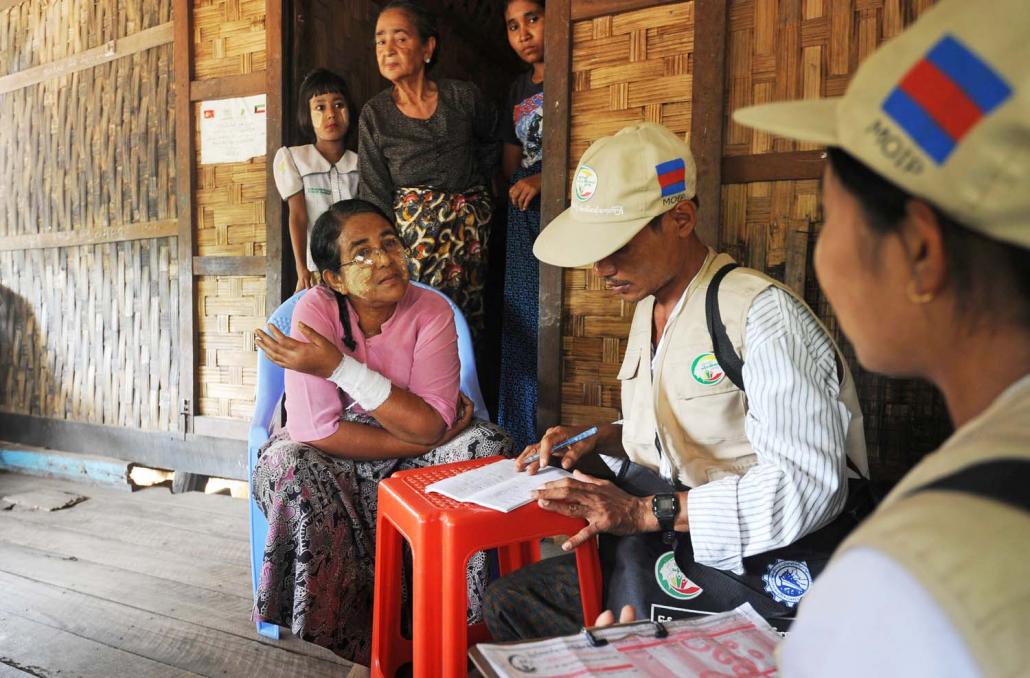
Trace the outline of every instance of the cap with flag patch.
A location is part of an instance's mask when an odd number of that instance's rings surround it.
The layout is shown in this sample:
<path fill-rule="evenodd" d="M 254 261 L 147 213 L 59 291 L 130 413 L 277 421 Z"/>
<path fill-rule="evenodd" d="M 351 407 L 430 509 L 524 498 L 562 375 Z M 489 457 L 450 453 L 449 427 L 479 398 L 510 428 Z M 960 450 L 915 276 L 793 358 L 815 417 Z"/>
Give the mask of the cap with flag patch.
<path fill-rule="evenodd" d="M 556 266 L 573 267 L 589 265 L 606 257 L 622 247 L 653 218 L 671 209 L 679 202 L 693 198 L 696 188 L 696 167 L 688 145 L 680 137 L 664 127 L 651 123 L 642 123 L 622 129 L 614 135 L 596 140 L 583 155 L 573 177 L 571 206 L 548 224 L 535 240 L 533 252 L 540 260 Z"/>
<path fill-rule="evenodd" d="M 1030 59 L 1030 3 L 1026 0 L 993 0 L 988 11 L 979 3 L 962 0 L 942 0 L 899 35 L 883 44 L 861 64 L 842 97 L 809 101 L 783 102 L 747 107 L 734 112 L 735 122 L 787 137 L 839 147 L 903 189 L 930 202 L 960 222 L 995 239 L 1030 248 L 1030 72 L 1025 65 Z"/>

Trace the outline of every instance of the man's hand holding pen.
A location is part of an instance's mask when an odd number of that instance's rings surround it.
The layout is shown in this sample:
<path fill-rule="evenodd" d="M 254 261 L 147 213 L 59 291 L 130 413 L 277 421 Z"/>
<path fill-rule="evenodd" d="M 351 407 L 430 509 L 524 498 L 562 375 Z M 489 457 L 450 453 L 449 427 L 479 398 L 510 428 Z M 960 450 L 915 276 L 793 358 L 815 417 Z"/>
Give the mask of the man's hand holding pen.
<path fill-rule="evenodd" d="M 572 469 L 580 458 L 594 451 L 597 440 L 596 435 L 582 435 L 591 431 L 596 434 L 597 428 L 559 426 L 548 429 L 539 442 L 526 447 L 516 461 L 516 468 L 520 471 L 526 470 L 531 476 L 541 468 L 560 458 L 560 466 L 567 470 Z"/>

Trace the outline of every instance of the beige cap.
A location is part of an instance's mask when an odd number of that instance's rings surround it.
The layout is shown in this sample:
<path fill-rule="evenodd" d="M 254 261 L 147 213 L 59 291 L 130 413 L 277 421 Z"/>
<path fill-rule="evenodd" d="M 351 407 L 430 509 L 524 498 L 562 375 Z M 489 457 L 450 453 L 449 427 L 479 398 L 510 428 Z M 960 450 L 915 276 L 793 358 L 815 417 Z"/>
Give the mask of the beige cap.
<path fill-rule="evenodd" d="M 643 123 L 623 128 L 613 136 L 604 137 L 594 142 L 583 155 L 573 177 L 571 206 L 548 224 L 538 236 L 533 247 L 534 256 L 554 266 L 573 267 L 589 265 L 606 257 L 623 246 L 653 218 L 669 210 L 679 202 L 693 198 L 696 190 L 696 168 L 689 146 L 678 136 L 666 128 L 652 123 Z"/>
<path fill-rule="evenodd" d="M 956 220 L 991 237 L 1030 248 L 1030 4 L 1030 0 L 992 0 L 988 4 L 966 0 L 941 0 L 903 33 L 882 45 L 861 64 L 842 97 L 810 101 L 773 103 L 739 109 L 733 116 L 736 122 L 783 136 L 842 148 L 891 182 L 937 206 Z"/>

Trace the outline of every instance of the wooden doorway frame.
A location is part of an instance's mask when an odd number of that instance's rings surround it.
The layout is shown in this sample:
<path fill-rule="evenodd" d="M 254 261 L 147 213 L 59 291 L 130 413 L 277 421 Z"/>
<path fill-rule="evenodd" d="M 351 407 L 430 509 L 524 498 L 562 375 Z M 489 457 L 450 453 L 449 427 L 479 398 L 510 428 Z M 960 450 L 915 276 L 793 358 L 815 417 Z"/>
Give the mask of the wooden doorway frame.
<path fill-rule="evenodd" d="M 727 23 L 726 3 L 722 0 L 693 0 L 695 4 L 695 28 L 691 144 L 698 172 L 698 198 L 703 208 L 699 213 L 698 232 L 705 242 L 718 247 L 721 201 L 721 177 Z M 572 22 L 680 1 L 676 0 L 553 0 L 547 4 L 545 47 L 548 65 L 544 88 L 546 124 L 541 205 L 541 226 L 546 225 L 568 206 L 570 118 L 571 114 Z M 539 386 L 537 413 L 538 432 L 561 423 L 562 363 L 563 269 L 540 263 L 540 274 L 537 371 Z"/>
<path fill-rule="evenodd" d="M 282 228 L 283 210 L 281 200 L 265 199 L 266 256 L 197 256 L 194 244 L 196 221 L 194 195 L 196 183 L 195 104 L 200 100 L 266 94 L 267 128 L 266 150 L 270 158 L 282 144 L 283 128 L 283 76 L 282 65 L 284 0 L 267 0 L 265 23 L 267 60 L 265 71 L 195 81 L 193 77 L 193 0 L 174 0 L 174 69 L 176 84 L 176 144 L 175 159 L 177 175 L 178 253 L 180 328 L 180 391 L 179 430 L 184 440 L 191 434 L 245 440 L 248 423 L 197 415 L 196 393 L 197 365 L 196 301 L 195 277 L 206 275 L 264 275 L 266 279 L 266 316 L 279 307 L 283 293 Z M 272 173 L 268 170 L 266 180 L 266 196 L 277 196 Z"/>

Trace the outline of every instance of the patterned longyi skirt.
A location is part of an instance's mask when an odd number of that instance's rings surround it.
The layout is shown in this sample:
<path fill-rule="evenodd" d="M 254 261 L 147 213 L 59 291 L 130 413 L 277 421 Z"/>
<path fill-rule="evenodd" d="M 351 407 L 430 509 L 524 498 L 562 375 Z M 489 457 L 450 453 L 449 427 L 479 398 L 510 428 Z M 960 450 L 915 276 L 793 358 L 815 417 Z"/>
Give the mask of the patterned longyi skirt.
<path fill-rule="evenodd" d="M 453 300 L 462 311 L 469 325 L 474 340 L 478 338 L 484 326 L 484 292 L 487 270 L 487 251 L 493 207 L 490 195 L 483 187 L 478 186 L 461 193 L 450 193 L 424 187 L 403 187 L 395 190 L 395 224 L 408 250 L 411 278 L 440 290 Z"/>
<path fill-rule="evenodd" d="M 378 482 L 396 471 L 512 453 L 512 439 L 494 424 L 474 418 L 466 430 L 449 442 L 415 458 L 358 461 L 329 455 L 312 446 L 291 440 L 284 428 L 261 449 L 252 480 L 253 497 L 268 519 L 269 527 L 254 609 L 255 620 L 275 623 L 292 629 L 294 635 L 326 647 L 346 659 L 367 665 L 370 659 Z M 468 562 L 468 620 L 473 623 L 481 619 L 481 603 L 488 572 L 484 553 L 476 553 Z M 343 419 L 376 426 L 369 416 L 347 412 Z"/>

